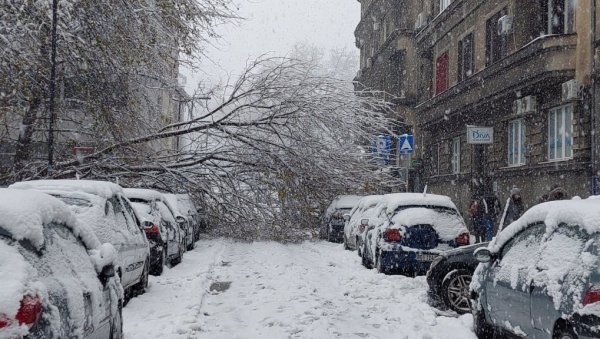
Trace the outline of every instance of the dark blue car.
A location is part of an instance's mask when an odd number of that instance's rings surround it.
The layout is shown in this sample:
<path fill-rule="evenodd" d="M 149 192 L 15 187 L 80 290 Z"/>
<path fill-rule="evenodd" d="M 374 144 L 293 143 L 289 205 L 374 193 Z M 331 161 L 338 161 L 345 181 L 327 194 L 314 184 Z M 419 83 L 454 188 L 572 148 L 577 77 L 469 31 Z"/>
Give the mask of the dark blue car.
<path fill-rule="evenodd" d="M 404 196 L 406 194 L 393 194 L 382 202 L 387 205 L 381 208 L 381 214 L 376 218 L 369 220 L 369 224 L 361 242 L 361 252 L 363 265 L 369 268 L 375 266 L 379 272 L 388 273 L 395 271 L 411 275 L 421 275 L 426 273 L 432 261 L 436 259 L 443 251 L 470 243 L 470 236 L 463 220 L 455 206 L 448 197 L 431 195 L 423 196 L 419 199 L 415 199 L 414 195 Z"/>

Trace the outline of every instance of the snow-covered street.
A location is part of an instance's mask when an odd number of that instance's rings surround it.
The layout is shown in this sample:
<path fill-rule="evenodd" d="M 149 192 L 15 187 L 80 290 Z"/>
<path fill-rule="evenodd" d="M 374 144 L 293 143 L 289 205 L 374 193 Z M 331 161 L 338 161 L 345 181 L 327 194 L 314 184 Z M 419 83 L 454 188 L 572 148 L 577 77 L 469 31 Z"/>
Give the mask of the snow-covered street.
<path fill-rule="evenodd" d="M 131 300 L 124 310 L 124 329 L 126 338 L 383 338 L 474 338 L 471 328 L 472 316 L 466 315 L 456 318 L 437 315 L 426 302 L 426 283 L 424 277 L 387 276 L 363 268 L 355 252 L 344 251 L 341 245 L 324 242 L 307 242 L 300 245 L 285 245 L 269 242 L 247 244 L 218 239 L 200 241 L 195 250 L 186 253 L 183 263 L 167 271 L 161 277 L 151 277 L 148 293 Z"/>

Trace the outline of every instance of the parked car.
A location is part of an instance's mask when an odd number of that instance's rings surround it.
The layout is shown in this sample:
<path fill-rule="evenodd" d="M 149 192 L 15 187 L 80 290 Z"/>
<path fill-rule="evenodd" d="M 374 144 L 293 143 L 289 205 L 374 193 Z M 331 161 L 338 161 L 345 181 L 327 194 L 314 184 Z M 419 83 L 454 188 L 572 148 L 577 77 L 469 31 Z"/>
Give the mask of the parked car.
<path fill-rule="evenodd" d="M 114 270 L 117 254 L 112 244 L 102 244 L 88 226 L 76 218 L 67 206 L 59 200 L 41 192 L 1 188 L 0 194 L 0 272 L 3 272 L 0 295 L 0 338 L 122 338 L 122 319 L 123 291 Z"/>
<path fill-rule="evenodd" d="M 319 229 L 319 232 L 322 238 L 332 242 L 343 242 L 345 221 L 344 215 L 349 214 L 361 198 L 360 196 L 352 195 L 342 195 L 336 197 L 328 207 L 322 217 Z"/>
<path fill-rule="evenodd" d="M 125 292 L 125 302 L 133 296 L 143 293 L 147 287 L 150 262 L 149 246 L 145 235 L 129 201 L 124 195 L 123 189 L 118 185 L 110 182 L 86 180 L 40 180 L 15 183 L 12 188 L 36 190 L 44 192 L 56 197 L 68 204 L 80 221 L 90 226 L 100 241 L 110 243 L 118 250 L 118 264 L 116 268 Z"/>
<path fill-rule="evenodd" d="M 449 309 L 459 314 L 463 314 L 471 312 L 469 294 L 469 287 L 473 273 L 479 263 L 475 258 L 473 254 L 476 249 L 482 247 L 486 247 L 489 242 L 484 242 L 465 246 L 443 252 L 433 261 L 427 273 L 426 278 L 429 287 L 428 292 L 429 302 L 434 306 L 443 309 Z"/>
<path fill-rule="evenodd" d="M 411 275 L 425 274 L 433 260 L 444 251 L 456 247 L 470 244 L 470 235 L 462 217 L 449 197 L 430 194 L 406 193 L 386 194 L 376 208 L 377 213 L 369 218 L 367 227 L 361 236 L 361 253 L 363 265 L 367 267 L 375 266 L 379 272 L 384 273 L 395 271 Z"/>
<path fill-rule="evenodd" d="M 165 264 L 176 265 L 182 261 L 184 250 L 182 232 L 178 225 L 172 212 L 167 205 L 163 194 L 155 190 L 134 188 L 124 188 L 125 195 L 131 200 L 133 208 L 138 214 L 142 221 L 143 227 L 150 244 L 151 252 L 151 273 L 158 275 L 162 274 L 163 268 Z"/>
<path fill-rule="evenodd" d="M 362 221 L 367 220 L 377 214 L 379 214 L 376 208 L 383 197 L 382 195 L 369 195 L 371 196 L 366 196 L 360 199 L 356 205 L 349 214 L 344 215 L 344 217 L 347 221 L 344 227 L 344 248 L 348 250 L 355 250 L 360 248 L 357 244 L 361 235 L 364 230 L 366 225 Z"/>
<path fill-rule="evenodd" d="M 163 193 L 166 202 L 169 207 L 173 213 L 180 228 L 184 230 L 184 245 L 186 250 L 191 250 L 195 247 L 194 232 L 193 221 L 190 215 L 184 210 L 180 204 L 176 195 L 175 194 Z"/>
<path fill-rule="evenodd" d="M 474 330 L 479 338 L 490 338 L 495 335 L 513 335 L 531 338 L 577 338 L 600 337 L 600 204 L 598 200 L 564 200 L 539 204 L 526 211 L 523 216 L 500 232 L 487 248 L 481 248 L 475 251 L 475 256 L 480 263 L 473 276 L 471 296 L 473 302 Z"/>
<path fill-rule="evenodd" d="M 191 220 L 194 232 L 194 242 L 197 242 L 200 238 L 200 233 L 206 230 L 206 222 L 205 217 L 196 206 L 192 198 L 189 194 L 176 194 L 177 200 L 181 211 L 189 217 L 187 218 Z"/>

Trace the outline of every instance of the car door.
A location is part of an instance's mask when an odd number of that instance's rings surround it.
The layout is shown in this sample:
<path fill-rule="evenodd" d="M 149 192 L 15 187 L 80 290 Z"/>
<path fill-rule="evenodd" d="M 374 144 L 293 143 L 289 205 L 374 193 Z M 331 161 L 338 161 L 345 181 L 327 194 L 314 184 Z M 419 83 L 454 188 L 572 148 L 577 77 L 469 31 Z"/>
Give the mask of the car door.
<path fill-rule="evenodd" d="M 119 196 L 114 195 L 110 200 L 114 210 L 115 225 L 124 236 L 125 240 L 121 250 L 122 254 L 122 274 L 123 286 L 127 288 L 128 287 L 136 282 L 139 275 L 138 270 L 139 261 L 137 257 L 136 239 L 131 232 L 131 226 L 128 224 L 124 210 L 124 207 Z"/>
<path fill-rule="evenodd" d="M 121 196 L 121 201 L 124 207 L 123 211 L 131 237 L 133 243 L 132 244 L 135 248 L 135 255 L 136 261 L 134 270 L 134 276 L 139 277 L 143 272 L 143 267 L 148 258 L 149 254 L 148 244 L 145 235 L 140 228 L 140 224 L 129 202 L 125 197 Z"/>
<path fill-rule="evenodd" d="M 585 274 L 590 271 L 582 268 L 584 264 L 582 259 L 586 254 L 589 258 L 596 256 L 591 253 L 581 254 L 592 250 L 586 244 L 590 238 L 587 232 L 577 226 L 561 224 L 548 238 L 543 244 L 540 251 L 539 259 L 536 265 L 536 270 L 531 282 L 531 317 L 534 327 L 541 332 L 551 333 L 556 320 L 562 317 L 562 313 L 567 314 L 572 313 L 573 300 L 581 300 L 574 294 L 582 293 L 586 279 Z"/>
<path fill-rule="evenodd" d="M 501 251 L 499 258 L 493 262 L 485 282 L 485 288 L 489 315 L 493 323 L 514 333 L 526 332 L 531 334 L 532 328 L 530 313 L 530 278 L 534 272 L 545 229 L 544 223 L 531 224 L 524 230 L 517 234 L 505 244 Z"/>

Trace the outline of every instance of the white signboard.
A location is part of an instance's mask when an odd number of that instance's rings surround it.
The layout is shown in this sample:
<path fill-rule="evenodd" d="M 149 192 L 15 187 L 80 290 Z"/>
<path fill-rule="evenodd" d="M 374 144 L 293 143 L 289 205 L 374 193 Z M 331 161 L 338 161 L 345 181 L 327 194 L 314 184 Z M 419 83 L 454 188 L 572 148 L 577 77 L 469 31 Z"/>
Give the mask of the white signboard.
<path fill-rule="evenodd" d="M 467 144 L 489 144 L 493 143 L 493 127 L 485 127 L 467 126 Z"/>

